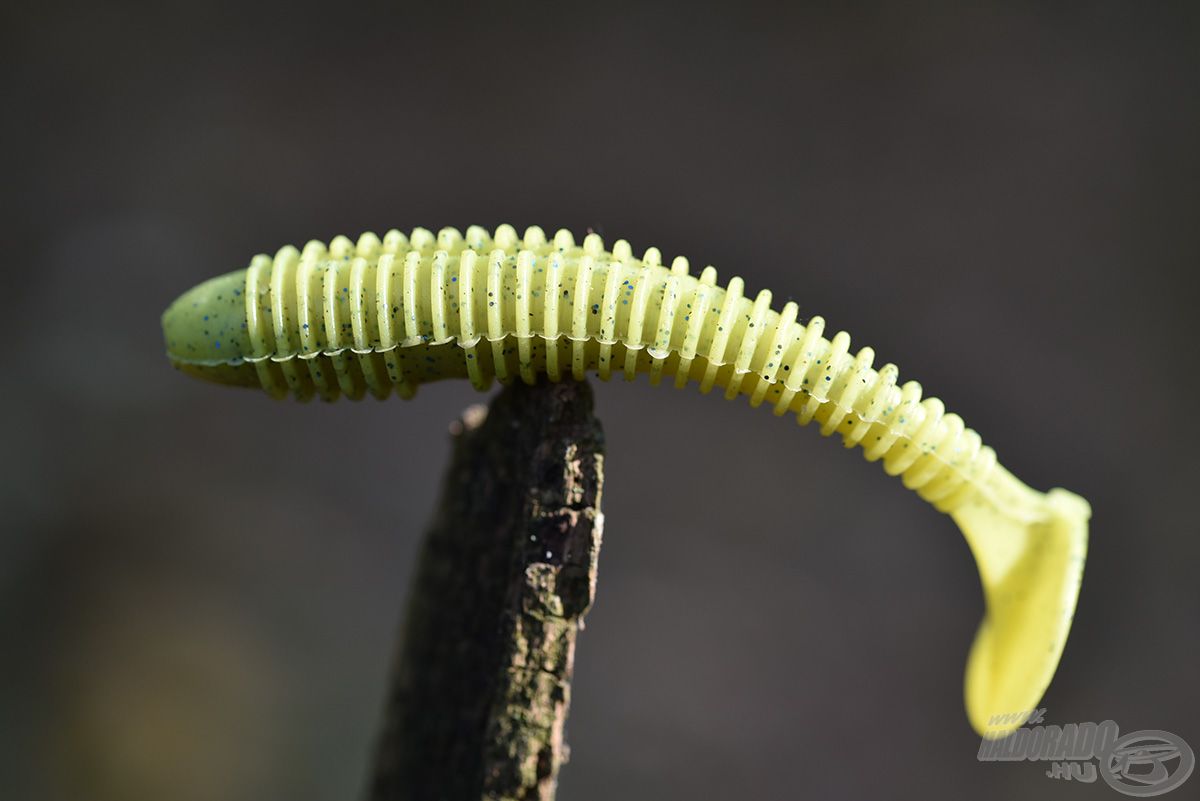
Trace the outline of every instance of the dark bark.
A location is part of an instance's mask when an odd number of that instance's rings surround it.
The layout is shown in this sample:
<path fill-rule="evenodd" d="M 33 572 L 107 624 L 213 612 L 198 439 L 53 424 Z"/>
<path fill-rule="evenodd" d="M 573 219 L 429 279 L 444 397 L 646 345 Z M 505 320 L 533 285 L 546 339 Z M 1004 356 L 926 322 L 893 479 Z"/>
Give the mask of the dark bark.
<path fill-rule="evenodd" d="M 575 643 L 582 620 L 594 596 L 602 526 L 603 436 L 587 383 L 541 383 L 533 387 L 517 383 L 503 389 L 487 409 L 472 406 L 453 427 L 453 459 L 443 483 L 437 511 L 420 556 L 369 791 L 371 801 L 498 799 L 553 799 L 558 769 L 568 756 L 563 731 L 568 708 Z"/>

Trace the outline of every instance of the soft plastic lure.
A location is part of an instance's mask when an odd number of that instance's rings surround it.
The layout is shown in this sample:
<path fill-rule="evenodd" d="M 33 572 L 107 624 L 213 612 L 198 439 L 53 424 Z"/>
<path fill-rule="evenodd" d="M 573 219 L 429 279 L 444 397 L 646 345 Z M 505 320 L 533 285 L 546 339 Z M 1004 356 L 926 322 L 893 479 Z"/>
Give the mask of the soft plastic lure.
<path fill-rule="evenodd" d="M 541 228 L 530 227 L 521 238 L 506 224 L 491 235 L 483 228 L 424 230 L 362 235 L 356 243 L 344 237 L 255 257 L 247 268 L 209 280 L 181 296 L 162 316 L 169 359 L 185 373 L 218 383 L 261 387 L 274 397 L 312 398 L 412 396 L 420 384 L 446 378 L 467 378 L 481 391 L 497 380 L 576 379 L 647 373 L 655 385 L 668 376 L 678 388 L 695 380 L 703 393 L 720 386 L 728 399 L 745 394 L 753 407 L 767 402 L 777 415 L 794 414 L 802 425 L 816 420 L 823 435 L 840 434 L 847 447 L 857 447 L 959 525 L 978 563 L 987 609 L 968 659 L 964 697 L 970 722 L 984 736 L 1002 736 L 1020 724 L 1015 714 L 1034 709 L 1052 678 L 1069 632 L 1082 577 L 1090 509 L 1083 499 L 1062 489 L 1037 493 L 1004 469 L 978 435 L 912 380 L 901 385 L 894 364 L 875 369 L 870 347 L 853 354 L 845 331 L 827 339 L 822 317 L 800 322 L 795 302 L 774 311 L 769 290 L 747 298 L 740 277 L 720 288 L 712 266 L 694 276 L 683 257 L 664 267 L 659 250 L 650 247 L 639 261 L 623 239 L 608 252 L 599 236 L 589 233 L 580 247 L 566 230 L 548 242 Z"/>

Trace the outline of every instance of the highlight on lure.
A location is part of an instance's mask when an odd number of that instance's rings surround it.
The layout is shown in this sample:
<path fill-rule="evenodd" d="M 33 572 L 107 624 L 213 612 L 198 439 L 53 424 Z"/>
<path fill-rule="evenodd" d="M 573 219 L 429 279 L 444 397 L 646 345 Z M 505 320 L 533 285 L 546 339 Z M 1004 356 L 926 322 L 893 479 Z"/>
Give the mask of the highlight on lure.
<path fill-rule="evenodd" d="M 796 302 L 773 308 L 771 291 L 748 297 L 741 277 L 720 286 L 712 266 L 695 275 L 682 256 L 667 265 L 656 247 L 637 259 L 624 239 L 608 249 L 595 233 L 579 243 L 564 229 L 549 240 L 538 226 L 519 234 L 506 224 L 492 234 L 480 227 L 404 233 L 364 234 L 355 242 L 343 237 L 254 257 L 247 268 L 211 279 L 186 292 L 167 309 L 162 319 L 169 360 L 179 370 L 211 382 L 260 387 L 273 397 L 313 398 L 411 396 L 423 382 L 463 377 L 481 390 L 498 381 L 573 380 L 647 374 L 651 383 L 696 384 L 702 393 L 719 387 L 730 400 L 740 396 L 841 438 L 958 523 L 977 561 L 987 609 L 969 654 L 964 699 L 972 726 L 986 737 L 1004 736 L 1020 724 L 990 721 L 1037 707 L 1061 657 L 1076 606 L 1086 551 L 1090 508 L 1085 500 L 1065 490 L 1033 491 L 1000 465 L 978 435 L 914 381 L 901 383 L 895 365 L 875 366 L 871 347 L 852 352 L 845 331 L 827 338 L 822 317 L 800 321 Z"/>

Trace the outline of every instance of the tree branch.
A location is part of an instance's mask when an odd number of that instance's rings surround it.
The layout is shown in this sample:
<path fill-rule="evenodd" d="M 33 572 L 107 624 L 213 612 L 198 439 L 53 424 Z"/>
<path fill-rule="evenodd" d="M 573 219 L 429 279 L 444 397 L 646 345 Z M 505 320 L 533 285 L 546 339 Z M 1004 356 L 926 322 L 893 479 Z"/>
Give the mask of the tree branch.
<path fill-rule="evenodd" d="M 564 731 L 577 633 L 594 596 L 602 526 L 603 434 L 587 383 L 542 383 L 532 387 L 517 382 L 501 390 L 487 410 L 471 406 L 453 426 L 453 458 L 443 484 L 438 508 L 421 553 L 369 792 L 371 801 L 514 799 L 553 799 L 559 766 L 567 759 Z"/>

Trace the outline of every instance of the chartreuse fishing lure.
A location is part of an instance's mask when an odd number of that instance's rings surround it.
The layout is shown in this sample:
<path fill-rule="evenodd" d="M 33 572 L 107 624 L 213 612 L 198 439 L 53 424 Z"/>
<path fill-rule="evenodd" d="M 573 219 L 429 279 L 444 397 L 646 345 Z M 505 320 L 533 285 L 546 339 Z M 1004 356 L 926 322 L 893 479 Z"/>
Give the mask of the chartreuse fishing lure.
<path fill-rule="evenodd" d="M 802 425 L 815 421 L 823 435 L 840 434 L 847 447 L 857 447 L 959 525 L 978 563 L 987 610 L 970 652 L 964 699 L 971 723 L 984 736 L 1006 735 L 1018 722 L 992 723 L 1037 706 L 1054 672 L 1067 639 L 1082 576 L 1090 510 L 1085 500 L 1063 489 L 1035 492 L 997 463 L 994 451 L 916 382 L 900 383 L 896 366 L 875 367 L 872 348 L 852 352 L 845 331 L 828 338 L 820 316 L 801 323 L 794 301 L 774 310 L 769 290 L 747 297 L 741 277 L 720 286 L 712 266 L 693 276 L 683 257 L 666 266 L 654 247 L 638 259 L 623 239 L 607 251 L 600 237 L 590 233 L 579 246 L 567 230 L 548 241 L 541 228 L 531 227 L 521 237 L 507 224 L 491 235 L 483 228 L 424 230 L 335 239 L 327 246 L 317 241 L 254 258 L 248 267 L 210 280 L 183 294 L 162 316 L 169 359 L 179 370 L 216 383 L 261 387 L 274 397 L 319 398 L 412 396 L 421 383 L 464 377 L 481 391 L 497 380 L 534 382 L 541 374 L 554 381 L 647 373 L 653 385 L 669 378 L 679 388 L 696 381 L 702 393 L 719 386 L 727 397 L 748 396 L 751 407 L 767 403 L 776 415 L 793 414 Z"/>

